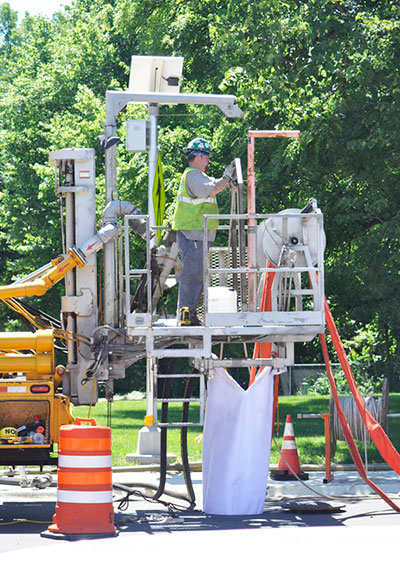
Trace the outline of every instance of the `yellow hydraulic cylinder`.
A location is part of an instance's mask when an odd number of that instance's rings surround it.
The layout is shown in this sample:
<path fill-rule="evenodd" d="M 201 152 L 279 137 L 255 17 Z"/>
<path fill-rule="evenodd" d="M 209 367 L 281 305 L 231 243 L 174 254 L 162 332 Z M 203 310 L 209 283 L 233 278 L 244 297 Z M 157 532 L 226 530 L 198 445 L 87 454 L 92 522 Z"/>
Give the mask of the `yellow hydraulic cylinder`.
<path fill-rule="evenodd" d="M 52 352 L 54 347 L 54 332 L 51 328 L 47 330 L 39 330 L 35 333 L 26 332 L 4 333 L 0 333 L 0 350 L 34 350 L 39 353 L 48 352 Z"/>
<path fill-rule="evenodd" d="M 68 272 L 78 266 L 83 267 L 86 262 L 82 253 L 74 248 L 68 249 L 68 255 L 64 260 L 64 256 L 60 256 L 52 260 L 52 268 L 39 278 L 29 282 L 23 282 L 19 284 L 13 284 L 0 287 L 0 299 L 6 299 L 16 297 L 42 296 L 55 284 L 61 280 Z"/>
<path fill-rule="evenodd" d="M 54 361 L 53 354 L 44 354 L 40 353 L 35 355 L 31 354 L 24 355 L 12 354 L 5 355 L 0 356 L 0 373 L 27 373 L 32 372 L 42 374 L 51 374 L 54 369 Z"/>

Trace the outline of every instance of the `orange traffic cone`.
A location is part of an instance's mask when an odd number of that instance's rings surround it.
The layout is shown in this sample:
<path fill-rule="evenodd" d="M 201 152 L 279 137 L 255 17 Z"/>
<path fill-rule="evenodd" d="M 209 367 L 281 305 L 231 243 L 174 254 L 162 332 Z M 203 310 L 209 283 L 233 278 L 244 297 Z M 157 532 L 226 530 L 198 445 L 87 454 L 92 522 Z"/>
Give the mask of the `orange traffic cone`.
<path fill-rule="evenodd" d="M 270 472 L 270 477 L 274 480 L 295 480 L 299 478 L 302 480 L 306 480 L 309 478 L 308 474 L 301 471 L 294 433 L 292 418 L 289 413 L 286 418 L 283 440 L 280 459 L 278 465 L 278 469 Z"/>

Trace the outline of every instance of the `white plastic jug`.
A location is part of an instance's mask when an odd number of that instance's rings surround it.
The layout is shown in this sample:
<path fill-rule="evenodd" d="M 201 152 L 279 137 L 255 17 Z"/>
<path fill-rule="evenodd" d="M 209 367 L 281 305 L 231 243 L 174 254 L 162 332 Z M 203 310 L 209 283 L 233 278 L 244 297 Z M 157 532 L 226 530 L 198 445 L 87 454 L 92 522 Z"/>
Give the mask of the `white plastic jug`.
<path fill-rule="evenodd" d="M 237 312 L 237 292 L 231 288 L 223 286 L 218 286 L 214 287 L 208 287 L 208 313 L 232 313 Z"/>

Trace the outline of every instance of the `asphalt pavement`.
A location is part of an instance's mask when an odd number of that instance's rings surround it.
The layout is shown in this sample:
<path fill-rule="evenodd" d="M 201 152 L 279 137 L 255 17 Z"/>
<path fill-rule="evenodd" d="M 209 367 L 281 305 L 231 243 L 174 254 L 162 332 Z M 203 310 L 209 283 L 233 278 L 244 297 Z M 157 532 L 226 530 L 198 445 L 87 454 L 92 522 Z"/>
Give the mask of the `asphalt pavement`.
<path fill-rule="evenodd" d="M 346 568 L 354 564 L 375 568 L 379 562 L 397 563 L 400 515 L 368 487 L 354 471 L 334 472 L 334 480 L 324 484 L 324 472 L 310 472 L 308 482 L 269 480 L 264 512 L 254 516 L 213 516 L 202 513 L 202 472 L 192 472 L 193 487 L 196 495 L 196 506 L 190 511 L 186 500 L 176 498 L 176 494 L 185 495 L 186 489 L 182 473 L 172 471 L 167 474 L 166 494 L 162 496 L 163 504 L 144 500 L 140 495 L 131 495 L 129 503 L 125 499 L 125 493 L 116 490 L 114 494 L 115 523 L 119 536 L 92 540 L 70 541 L 66 539 L 54 541 L 40 536 L 52 520 L 57 498 L 56 475 L 52 486 L 43 489 L 19 487 L 19 478 L 0 477 L 0 560 L 15 567 L 23 567 L 41 559 L 52 560 L 52 555 L 58 568 L 89 560 L 97 569 L 117 563 L 188 564 L 191 569 L 207 565 L 212 568 L 220 563 L 232 567 L 243 567 L 250 563 L 265 564 L 273 562 L 284 567 L 337 567 L 341 564 Z M 145 485 L 158 486 L 159 478 L 158 472 L 113 472 L 113 482 L 131 486 L 139 492 L 149 492 Z M 400 477 L 392 471 L 369 472 L 369 477 L 400 507 Z M 29 483 L 33 475 L 28 475 Z"/>

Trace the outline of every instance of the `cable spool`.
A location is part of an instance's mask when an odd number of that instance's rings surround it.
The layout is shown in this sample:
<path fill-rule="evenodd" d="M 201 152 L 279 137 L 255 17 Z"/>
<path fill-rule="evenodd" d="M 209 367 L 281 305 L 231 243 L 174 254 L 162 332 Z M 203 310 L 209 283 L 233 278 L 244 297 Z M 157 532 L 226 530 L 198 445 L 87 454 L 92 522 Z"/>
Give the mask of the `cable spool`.
<path fill-rule="evenodd" d="M 364 443 L 371 444 L 371 439 L 363 422 L 354 398 L 350 396 L 343 396 L 339 398 L 340 405 L 348 423 L 353 436 L 356 440 Z M 381 398 L 371 396 L 363 398 L 366 408 L 369 412 L 383 427 L 387 432 L 388 395 L 389 397 L 389 382 L 385 378 Z M 330 437 L 331 457 L 333 457 L 336 451 L 336 441 L 341 440 L 345 440 L 335 404 L 331 396 L 330 403 Z"/>
<path fill-rule="evenodd" d="M 309 250 L 312 262 L 315 265 L 318 259 L 318 237 L 320 238 L 323 251 L 325 248 L 326 240 L 324 231 L 321 228 L 316 217 L 311 214 L 306 218 L 301 216 L 303 210 L 293 208 L 280 211 L 279 215 L 262 221 L 257 227 L 257 265 L 260 267 L 265 267 L 267 259 L 275 266 L 281 266 L 280 261 L 284 247 L 291 253 L 293 261 L 293 266 L 307 266 L 306 259 L 300 247 L 302 245 L 307 245 Z"/>
<path fill-rule="evenodd" d="M 370 444 L 371 440 L 365 427 L 354 399 L 351 397 L 339 397 L 339 401 L 350 428 L 353 436 L 356 440 Z M 382 402 L 381 398 L 371 397 L 363 398 L 366 408 L 377 421 L 381 424 L 382 414 Z M 336 440 L 345 440 L 335 405 L 334 409 L 333 420 L 333 435 Z"/>

